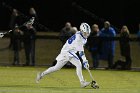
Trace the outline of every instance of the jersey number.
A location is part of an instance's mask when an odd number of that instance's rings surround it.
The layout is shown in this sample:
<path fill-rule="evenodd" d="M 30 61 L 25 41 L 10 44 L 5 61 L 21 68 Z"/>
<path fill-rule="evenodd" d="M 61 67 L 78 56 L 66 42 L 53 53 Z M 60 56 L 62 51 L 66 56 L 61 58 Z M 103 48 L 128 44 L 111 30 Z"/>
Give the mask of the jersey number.
<path fill-rule="evenodd" d="M 70 44 L 76 39 L 76 35 L 73 35 L 72 37 L 68 39 L 68 43 Z"/>

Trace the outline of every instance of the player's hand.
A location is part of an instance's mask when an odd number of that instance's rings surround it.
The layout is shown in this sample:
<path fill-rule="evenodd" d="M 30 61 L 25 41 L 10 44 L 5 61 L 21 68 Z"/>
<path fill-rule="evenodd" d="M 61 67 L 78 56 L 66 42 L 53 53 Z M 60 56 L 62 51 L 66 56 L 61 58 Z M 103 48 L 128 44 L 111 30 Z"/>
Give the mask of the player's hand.
<path fill-rule="evenodd" d="M 84 68 L 89 69 L 89 66 L 88 61 L 84 61 L 83 64 Z"/>
<path fill-rule="evenodd" d="M 0 33 L 0 38 L 1 38 L 5 35 L 3 33 Z"/>

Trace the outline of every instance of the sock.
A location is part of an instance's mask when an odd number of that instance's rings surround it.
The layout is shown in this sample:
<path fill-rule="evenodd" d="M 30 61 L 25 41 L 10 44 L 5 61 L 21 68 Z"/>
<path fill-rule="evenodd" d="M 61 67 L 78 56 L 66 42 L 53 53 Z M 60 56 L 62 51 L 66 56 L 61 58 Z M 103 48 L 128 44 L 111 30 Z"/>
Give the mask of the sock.
<path fill-rule="evenodd" d="M 84 79 L 82 73 L 82 69 L 78 68 L 76 68 L 76 72 L 78 77 L 80 81 L 80 82 L 84 81 Z"/>

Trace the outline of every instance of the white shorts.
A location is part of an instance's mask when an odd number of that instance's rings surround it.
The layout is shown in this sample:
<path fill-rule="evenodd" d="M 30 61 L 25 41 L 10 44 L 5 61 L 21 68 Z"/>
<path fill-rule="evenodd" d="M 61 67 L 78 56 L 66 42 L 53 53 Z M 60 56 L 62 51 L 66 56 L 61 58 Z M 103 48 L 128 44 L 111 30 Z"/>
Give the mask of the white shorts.
<path fill-rule="evenodd" d="M 65 53 L 60 53 L 56 58 L 57 61 L 69 61 L 73 58 L 76 58 L 74 59 L 80 60 L 76 54 L 72 52 L 63 52 Z"/>
<path fill-rule="evenodd" d="M 64 52 L 66 53 L 60 53 L 56 58 L 57 62 L 56 67 L 61 68 L 68 62 L 69 62 L 76 66 L 76 67 L 81 69 L 82 65 L 80 60 L 76 54 L 74 53 Z"/>

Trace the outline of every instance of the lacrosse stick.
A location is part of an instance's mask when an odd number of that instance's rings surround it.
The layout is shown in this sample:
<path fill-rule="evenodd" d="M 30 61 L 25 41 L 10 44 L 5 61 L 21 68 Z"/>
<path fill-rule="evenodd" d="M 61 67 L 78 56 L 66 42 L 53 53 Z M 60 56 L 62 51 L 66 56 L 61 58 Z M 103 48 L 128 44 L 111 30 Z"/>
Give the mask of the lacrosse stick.
<path fill-rule="evenodd" d="M 19 28 L 25 26 L 26 24 L 30 24 L 33 25 L 35 18 L 36 17 L 32 17 L 28 22 L 26 22 L 22 25 L 17 28 Z M 0 38 L 4 37 L 4 35 L 9 33 L 15 29 L 11 30 L 10 30 L 6 32 L 1 32 L 0 34 Z"/>
<path fill-rule="evenodd" d="M 87 69 L 91 79 L 92 79 L 91 86 L 92 87 L 95 89 L 99 89 L 99 87 L 97 83 L 94 79 L 92 75 L 90 70 L 88 69 Z"/>
<path fill-rule="evenodd" d="M 13 30 L 10 30 L 6 32 L 1 32 L 0 34 L 0 38 L 4 37 L 4 35 L 11 32 Z"/>

